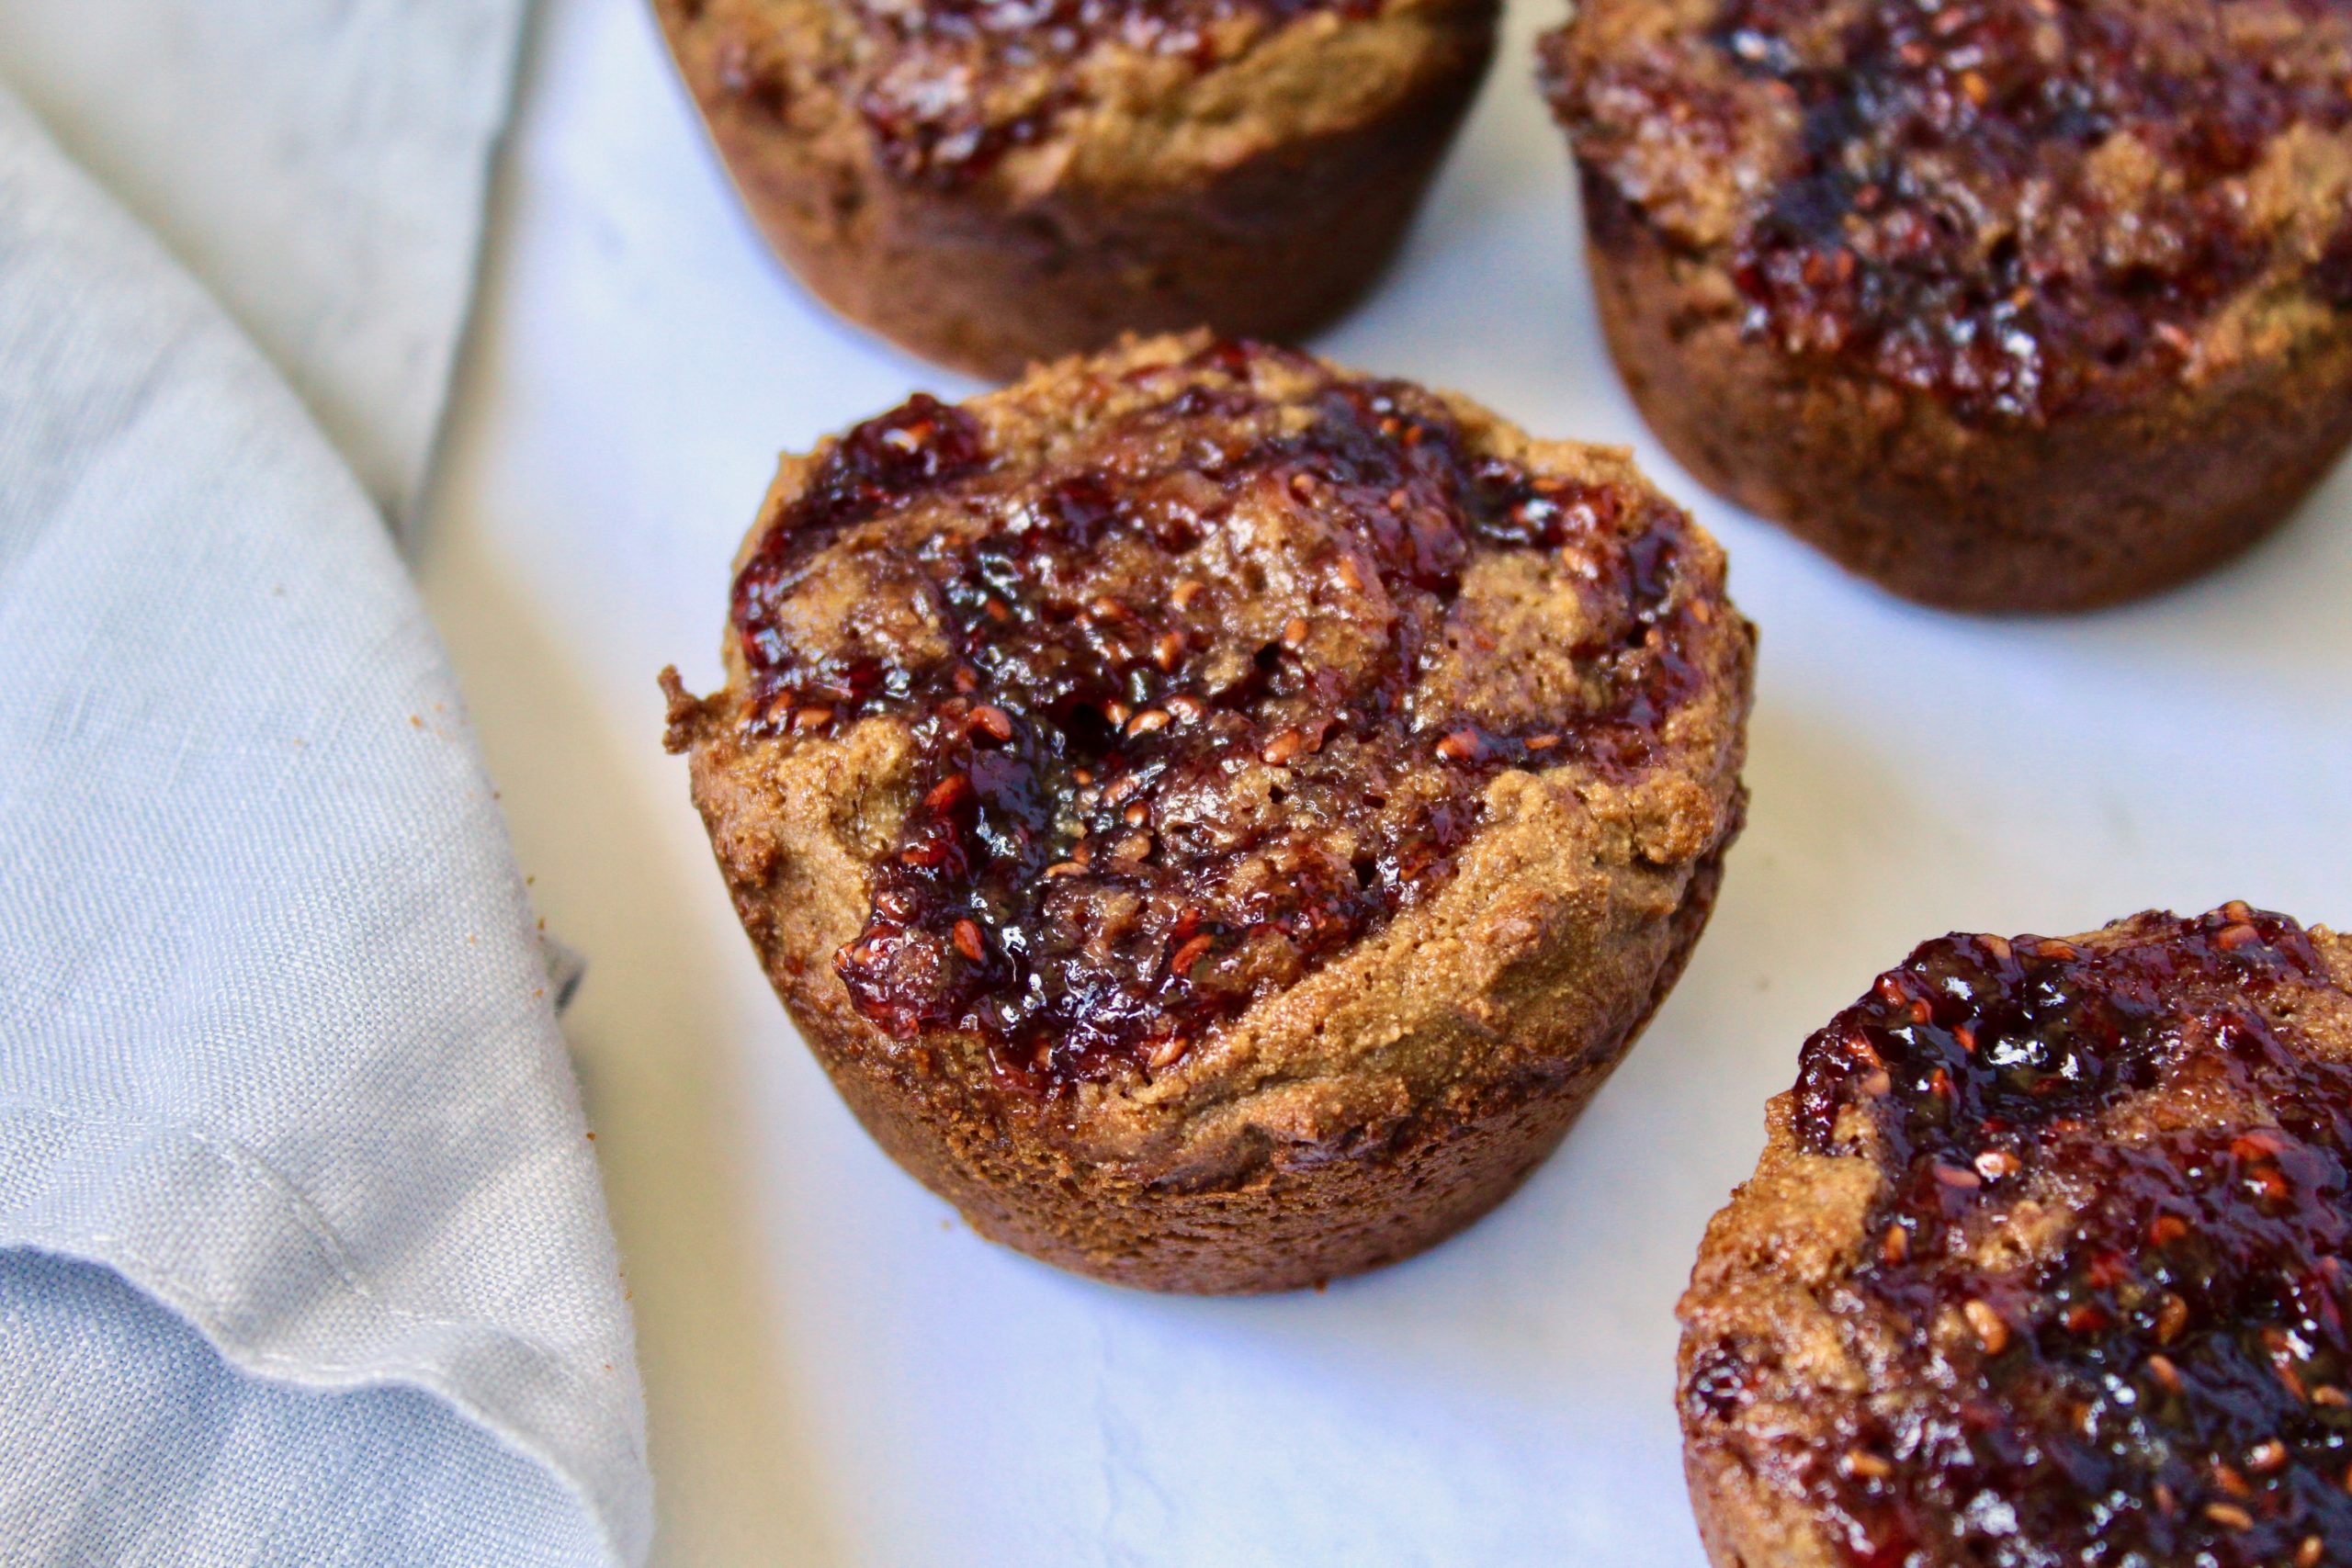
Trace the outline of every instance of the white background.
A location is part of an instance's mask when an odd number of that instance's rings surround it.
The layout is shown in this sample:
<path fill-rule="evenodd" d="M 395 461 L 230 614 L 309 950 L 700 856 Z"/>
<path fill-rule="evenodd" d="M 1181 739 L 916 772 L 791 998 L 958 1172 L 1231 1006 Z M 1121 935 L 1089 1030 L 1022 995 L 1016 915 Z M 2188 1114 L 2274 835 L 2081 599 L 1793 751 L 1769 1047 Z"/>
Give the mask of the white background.
<path fill-rule="evenodd" d="M 1075 1280 L 981 1243 L 868 1145 L 797 1041 L 731 917 L 676 761 L 662 754 L 655 671 L 673 660 L 699 690 L 715 683 L 729 561 L 775 457 L 925 389 L 972 389 L 830 321 L 768 260 L 729 196 L 640 0 L 556 0 L 542 15 L 501 188 L 484 297 L 422 547 L 427 591 L 456 656 L 543 914 L 592 965 L 570 1018 L 639 1321 L 666 1562 L 856 1564 L 1697 1564 L 1671 1411 L 1672 1305 L 1704 1221 L 1754 1160 L 1764 1099 L 1788 1084 L 1801 1039 L 1918 940 L 1953 928 L 2070 932 L 2152 904 L 2199 909 L 2237 896 L 2317 921 L 2352 919 L 2352 468 L 2272 543 L 2207 582 L 2140 608 L 2064 623 L 1967 621 L 1900 606 L 1696 490 L 1643 432 L 1596 342 L 1563 151 L 1531 86 L 1530 37 L 1555 18 L 1546 0 L 1517 11 L 1486 96 L 1401 265 L 1363 310 L 1313 345 L 1349 364 L 1461 388 L 1541 434 L 1625 442 L 1730 547 L 1735 596 L 1764 631 L 1748 829 L 1689 976 L 1560 1155 L 1505 1209 L 1433 1255 L 1321 1293 L 1240 1303 L 1155 1299 Z"/>

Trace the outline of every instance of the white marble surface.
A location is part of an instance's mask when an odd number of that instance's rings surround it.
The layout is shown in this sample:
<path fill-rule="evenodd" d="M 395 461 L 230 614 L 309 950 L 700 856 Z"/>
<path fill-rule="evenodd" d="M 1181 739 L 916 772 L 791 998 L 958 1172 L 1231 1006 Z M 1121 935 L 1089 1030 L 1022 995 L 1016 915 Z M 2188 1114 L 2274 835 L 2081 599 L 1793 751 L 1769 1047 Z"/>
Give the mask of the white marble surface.
<path fill-rule="evenodd" d="M 661 665 L 713 682 L 729 558 L 781 447 L 799 447 L 920 388 L 968 389 L 828 321 L 757 248 L 707 154 L 639 0 L 554 0 L 542 16 L 494 220 L 495 243 L 422 559 L 545 916 L 592 964 L 568 1027 L 582 1063 L 640 1325 L 666 1562 L 703 1564 L 1577 1564 L 1581 1568 L 1690 1568 L 1701 1560 L 1681 1487 L 1670 1402 L 1671 1306 L 1703 1222 L 1754 1159 L 1763 1100 L 1788 1083 L 1801 1038 L 1917 940 L 1956 927 L 2067 932 L 2151 904 L 2200 908 L 2236 896 L 2317 919 L 2352 920 L 2352 470 L 2342 471 L 2293 527 L 2221 576 L 2152 604 L 2082 621 L 2004 624 L 1955 619 L 1896 605 L 1696 491 L 1645 435 L 1599 349 L 1572 231 L 1566 159 L 1531 90 L 1528 40 L 1555 7 L 1522 7 L 1475 120 L 1402 266 L 1363 311 L 1316 345 L 1351 363 L 1460 387 L 1543 433 L 1624 441 L 1728 543 L 1736 597 L 1764 631 L 1749 827 L 1690 975 L 1562 1153 L 1503 1211 L 1433 1255 L 1322 1293 L 1237 1303 L 1152 1299 L 1074 1280 L 980 1243 L 875 1150 L 841 1109 L 762 983 L 686 803 L 683 764 L 659 750 Z"/>

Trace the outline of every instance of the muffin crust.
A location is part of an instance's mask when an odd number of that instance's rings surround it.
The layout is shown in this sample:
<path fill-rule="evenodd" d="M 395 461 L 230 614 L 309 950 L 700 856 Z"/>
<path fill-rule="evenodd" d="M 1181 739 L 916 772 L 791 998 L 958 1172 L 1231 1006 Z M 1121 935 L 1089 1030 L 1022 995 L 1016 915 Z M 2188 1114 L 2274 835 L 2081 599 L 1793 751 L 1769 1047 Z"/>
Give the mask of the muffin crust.
<path fill-rule="evenodd" d="M 1031 8 L 942 0 L 655 0 L 680 66 L 737 185 L 771 244 L 809 288 L 839 311 L 930 359 L 1001 379 L 1035 360 L 1104 347 L 1122 332 L 1211 327 L 1230 333 L 1295 338 L 1344 308 L 1376 275 L 1400 237 L 1492 54 L 1495 0 L 1061 0 Z"/>
<path fill-rule="evenodd" d="M 2335 0 L 1599 0 L 1545 44 L 1547 86 L 1579 158 L 1603 323 L 1634 394 L 1661 435 L 1706 482 L 1903 594 L 1973 610 L 2074 608 L 2152 592 L 2245 547 L 2290 509 L 2352 437 L 2352 9 Z"/>
<path fill-rule="evenodd" d="M 1681 1394 L 1689 1475 L 1709 1552 L 1717 1564 L 1812 1564 L 2290 1563 L 2314 1568 L 2352 1552 L 2352 1286 L 2344 1261 L 2352 1233 L 2352 942 L 2235 903 L 2191 920 L 2152 912 L 2068 940 L 1954 936 L 1926 944 L 1806 1043 L 1797 1089 L 1772 1102 L 1768 1148 L 1756 1174 L 1710 1227 L 1682 1311 Z"/>
<path fill-rule="evenodd" d="M 673 684 L 672 746 L 692 751 L 695 791 L 744 920 L 790 1010 L 853 1107 L 891 1153 L 994 1237 L 1083 1271 L 1163 1289 L 1283 1289 L 1371 1266 L 1431 1243 L 1497 1202 L 1555 1143 L 1668 987 L 1704 920 L 1737 814 L 1753 635 L 1724 599 L 1717 549 L 1612 451 L 1532 441 L 1461 400 L 1351 375 L 1291 352 L 1191 336 L 1063 363 L 958 409 L 921 399 L 784 468 L 739 564 L 726 690 L 698 701 Z"/>

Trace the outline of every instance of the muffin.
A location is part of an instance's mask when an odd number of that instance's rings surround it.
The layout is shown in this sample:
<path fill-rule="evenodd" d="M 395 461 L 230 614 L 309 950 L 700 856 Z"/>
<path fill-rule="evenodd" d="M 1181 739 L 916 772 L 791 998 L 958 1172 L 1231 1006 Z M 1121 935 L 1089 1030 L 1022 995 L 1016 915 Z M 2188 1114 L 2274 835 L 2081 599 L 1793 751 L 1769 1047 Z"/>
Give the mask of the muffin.
<path fill-rule="evenodd" d="M 737 908 L 779 995 L 848 1104 L 885 1149 L 991 1238 L 1082 1273 L 1148 1288 L 1225 1293 L 1300 1287 L 1407 1256 L 1498 1203 L 1555 1145 L 1670 987 L 1707 918 L 1739 816 L 1753 634 L 1725 599 L 1720 550 L 1615 450 L 1534 440 L 1460 398 L 1351 374 L 1295 352 L 1198 335 L 1126 343 L 956 407 L 920 397 L 783 466 L 739 558 L 720 692 L 696 700 L 666 673 L 671 728 Z"/>
<path fill-rule="evenodd" d="M 1663 442 L 1703 482 L 1897 593 L 1935 605 L 1989 612 L 2077 610 L 2146 594 L 2202 571 L 2261 537 L 2322 478 L 2352 434 L 2352 5 L 2325 0 L 1592 0 L 1544 46 L 1546 87 L 1580 164 L 1595 291 L 1604 330 L 1634 398 Z"/>
<path fill-rule="evenodd" d="M 1491 57 L 1498 0 L 1055 0 L 1022 6 L 967 0 L 655 0 L 674 54 L 749 209 L 778 254 L 813 291 L 842 314 L 929 359 L 1001 380 L 1035 360 L 1107 347 L 1122 332 L 1211 328 L 1228 333 L 1295 338 L 1340 311 L 1373 280 L 1395 249 Z"/>
<path fill-rule="evenodd" d="M 2052 1564 L 2310 1568 L 2352 1562 L 2352 941 L 2234 903 L 2198 919 L 2151 912 L 2067 940 L 1956 935 L 1928 942 L 1805 1043 L 1797 1087 L 1772 1104 L 1762 1164 L 1708 1231 L 1682 1313 L 1681 1405 L 1689 1477 L 1708 1552 L 1717 1565 L 2018 1568 Z"/>

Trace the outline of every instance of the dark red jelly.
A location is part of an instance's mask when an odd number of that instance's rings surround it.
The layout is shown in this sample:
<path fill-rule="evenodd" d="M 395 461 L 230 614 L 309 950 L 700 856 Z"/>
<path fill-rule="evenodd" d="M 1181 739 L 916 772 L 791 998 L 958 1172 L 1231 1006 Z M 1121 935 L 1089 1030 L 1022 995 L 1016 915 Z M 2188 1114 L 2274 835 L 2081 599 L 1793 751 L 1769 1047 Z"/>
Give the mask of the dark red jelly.
<path fill-rule="evenodd" d="M 2247 199 L 2247 175 L 2293 129 L 2339 135 L 2352 121 L 2352 0 L 1877 0 L 1830 46 L 1818 42 L 1823 7 L 1814 0 L 1727 0 L 1710 39 L 1739 75 L 1785 85 L 1802 118 L 1801 143 L 1763 208 L 1742 225 L 1730 263 L 1752 333 L 1799 355 L 1841 357 L 1946 400 L 1964 417 L 2034 421 L 2084 399 L 2174 375 L 2189 340 L 2218 303 L 2280 271 L 2288 283 L 2311 264 L 2290 231 Z M 1722 111 L 1712 88 L 1691 88 L 1684 104 L 1662 96 L 1657 113 L 1700 120 Z"/>
<path fill-rule="evenodd" d="M 2194 920 L 2144 914 L 2094 944 L 1957 936 L 1928 943 L 1806 1043 L 1799 1088 L 1799 1137 L 1813 1152 L 1869 1153 L 1889 1175 L 1852 1289 L 1859 1311 L 1905 1334 L 1890 1373 L 1827 1452 L 1797 1461 L 1802 1479 L 1858 1564 L 2254 1566 L 2352 1562 L 2352 1288 L 2345 1256 L 2352 1236 L 2352 1064 L 2315 1058 L 2294 1038 L 2292 992 L 2331 984 L 2307 934 L 2290 919 L 2233 905 Z M 2064 1234 L 2025 1264 L 1996 1242 L 2056 1213 Z"/>
<path fill-rule="evenodd" d="M 1040 0 L 1027 5 L 998 0 L 921 0 L 906 5 L 854 0 L 854 9 L 881 50 L 880 62 L 857 103 L 888 167 L 903 178 L 948 189 L 980 177 L 1012 150 L 1037 141 L 1082 98 L 1080 60 L 1106 45 L 1182 60 L 1204 71 L 1223 62 L 1238 39 L 1236 24 L 1253 18 L 1272 27 L 1320 9 L 1361 17 L 1376 12 L 1378 0 Z"/>
<path fill-rule="evenodd" d="M 777 518 L 735 586 L 735 615 L 759 730 L 834 734 L 872 715 L 910 725 L 918 759 L 912 809 L 871 873 L 871 919 L 836 962 L 856 1008 L 894 1037 L 957 1030 L 985 1037 L 1002 1073 L 1032 1089 L 1172 1063 L 1206 1030 L 1350 945 L 1442 885 L 1481 819 L 1486 785 L 1499 771 L 1578 762 L 1622 775 L 1650 765 L 1660 725 L 1698 689 L 1687 640 L 1724 607 L 1716 581 L 1686 569 L 1687 518 L 1645 489 L 1556 481 L 1473 452 L 1442 402 L 1407 384 L 1340 378 L 1286 350 L 1229 344 L 1125 379 L 1124 412 L 1074 434 L 1052 457 L 993 460 L 971 416 L 924 400 L 860 427 L 822 457 L 802 498 Z M 1509 558 L 1545 599 L 1464 593 L 1465 572 Z M 857 610 L 807 634 L 807 596 L 854 571 Z M 1566 626 L 1582 627 L 1574 646 L 1541 650 L 1524 640 Z"/>

